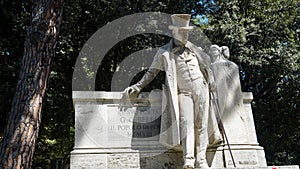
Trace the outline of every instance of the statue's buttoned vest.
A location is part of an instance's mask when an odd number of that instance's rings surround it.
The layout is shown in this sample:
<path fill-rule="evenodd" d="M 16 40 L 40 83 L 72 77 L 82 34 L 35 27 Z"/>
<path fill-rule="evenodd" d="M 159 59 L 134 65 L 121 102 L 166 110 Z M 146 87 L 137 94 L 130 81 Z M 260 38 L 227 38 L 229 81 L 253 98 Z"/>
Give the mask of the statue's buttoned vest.
<path fill-rule="evenodd" d="M 199 78 L 204 78 L 199 66 L 198 60 L 196 56 L 192 51 L 187 48 L 185 48 L 183 52 L 180 54 L 175 54 L 176 67 L 177 75 L 177 80 L 178 90 L 179 92 L 184 90 L 185 91 L 189 90 L 193 87 L 191 82 Z"/>

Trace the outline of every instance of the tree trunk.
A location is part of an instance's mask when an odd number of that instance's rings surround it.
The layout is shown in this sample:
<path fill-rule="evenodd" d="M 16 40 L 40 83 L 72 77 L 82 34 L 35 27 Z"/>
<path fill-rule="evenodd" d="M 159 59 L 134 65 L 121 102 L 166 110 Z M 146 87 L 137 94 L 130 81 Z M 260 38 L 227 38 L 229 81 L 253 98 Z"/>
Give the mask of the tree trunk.
<path fill-rule="evenodd" d="M 36 0 L 33 1 L 31 21 L 29 28 L 28 26 L 24 47 L 24 51 L 22 63 L 17 86 L 15 95 L 13 100 L 12 107 L 4 134 L 4 135 L 0 150 L 0 168 L 7 169 L 27 169 L 31 168 L 32 161 L 35 148 L 35 144 L 37 139 L 41 120 L 41 114 L 42 104 L 47 84 L 47 80 L 49 76 L 51 62 L 55 54 L 55 48 L 57 39 L 60 29 L 63 5 L 63 0 Z"/>

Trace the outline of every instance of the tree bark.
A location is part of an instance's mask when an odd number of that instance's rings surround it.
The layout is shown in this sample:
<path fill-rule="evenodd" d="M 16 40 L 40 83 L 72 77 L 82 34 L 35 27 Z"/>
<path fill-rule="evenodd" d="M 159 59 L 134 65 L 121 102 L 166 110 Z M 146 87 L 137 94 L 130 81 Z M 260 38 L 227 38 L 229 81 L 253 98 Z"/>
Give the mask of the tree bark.
<path fill-rule="evenodd" d="M 41 121 L 41 112 L 43 100 L 45 93 L 47 82 L 50 72 L 51 61 L 55 55 L 55 50 L 57 39 L 60 29 L 63 5 L 63 0 L 34 0 L 32 7 L 32 16 L 30 26 L 28 27 L 24 46 L 24 50 L 22 63 L 15 95 L 13 101 L 11 110 L 0 149 L 0 168 L 7 169 L 27 169 L 31 168 L 34 151 Z"/>

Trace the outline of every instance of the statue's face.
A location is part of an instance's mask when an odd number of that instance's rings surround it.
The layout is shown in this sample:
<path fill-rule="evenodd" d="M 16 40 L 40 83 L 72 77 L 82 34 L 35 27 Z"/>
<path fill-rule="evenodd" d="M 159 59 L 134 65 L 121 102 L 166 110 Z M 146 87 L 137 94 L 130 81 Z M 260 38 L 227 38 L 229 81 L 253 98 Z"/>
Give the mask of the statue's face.
<path fill-rule="evenodd" d="M 211 47 L 209 52 L 211 56 L 216 57 L 220 54 L 220 52 L 218 48 L 218 47 L 213 46 Z"/>
<path fill-rule="evenodd" d="M 225 58 L 228 59 L 229 59 L 230 56 L 229 49 L 228 47 L 224 49 L 223 53 Z"/>
<path fill-rule="evenodd" d="M 173 37 L 176 41 L 175 40 L 175 44 L 177 40 L 177 44 L 178 43 L 186 44 L 188 42 L 188 38 L 189 30 L 183 29 L 174 29 L 172 32 Z"/>

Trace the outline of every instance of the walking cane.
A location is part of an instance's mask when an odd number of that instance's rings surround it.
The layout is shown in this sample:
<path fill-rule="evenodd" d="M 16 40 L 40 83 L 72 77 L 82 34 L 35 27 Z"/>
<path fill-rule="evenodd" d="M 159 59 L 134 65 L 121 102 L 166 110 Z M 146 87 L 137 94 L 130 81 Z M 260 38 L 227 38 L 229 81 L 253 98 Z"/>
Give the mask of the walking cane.
<path fill-rule="evenodd" d="M 219 106 L 216 100 L 215 92 L 210 92 L 211 96 L 211 97 L 214 101 L 215 106 L 217 111 L 218 112 L 214 114 L 216 114 L 218 119 L 219 119 L 219 122 L 218 123 L 223 135 L 224 135 L 226 141 L 228 146 L 229 152 L 235 169 L 236 167 L 236 166 L 233 156 L 230 146 L 225 130 L 223 123 L 221 119 L 220 110 L 219 111 Z"/>

